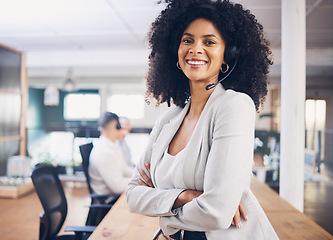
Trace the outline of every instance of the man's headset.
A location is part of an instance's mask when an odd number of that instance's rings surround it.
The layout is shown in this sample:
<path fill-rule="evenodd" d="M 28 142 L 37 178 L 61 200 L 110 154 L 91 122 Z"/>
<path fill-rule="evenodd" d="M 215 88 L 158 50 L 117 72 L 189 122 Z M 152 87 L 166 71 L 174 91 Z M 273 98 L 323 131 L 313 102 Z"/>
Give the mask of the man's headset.
<path fill-rule="evenodd" d="M 116 127 L 117 131 L 118 130 L 122 129 L 122 127 L 120 123 L 119 122 L 118 120 Z M 102 127 L 100 126 L 98 126 L 97 130 L 100 131 L 102 131 Z"/>
<path fill-rule="evenodd" d="M 121 123 L 120 125 L 119 119 L 116 126 L 116 130 L 117 128 L 118 130 L 122 128 Z"/>

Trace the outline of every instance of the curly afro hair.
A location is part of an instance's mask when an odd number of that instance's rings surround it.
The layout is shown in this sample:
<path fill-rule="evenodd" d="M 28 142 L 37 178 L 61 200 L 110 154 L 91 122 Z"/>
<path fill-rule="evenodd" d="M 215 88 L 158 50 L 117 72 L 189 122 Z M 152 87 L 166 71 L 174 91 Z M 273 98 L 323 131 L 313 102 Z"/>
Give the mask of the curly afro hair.
<path fill-rule="evenodd" d="M 220 32 L 226 44 L 226 49 L 225 54 L 227 54 L 227 48 L 232 46 L 237 47 L 237 64 L 232 72 L 223 82 L 223 87 L 248 94 L 253 100 L 257 110 L 264 100 L 267 93 L 267 75 L 269 71 L 269 67 L 272 63 L 270 56 L 269 42 L 264 37 L 262 25 L 257 21 L 255 17 L 249 10 L 245 10 L 242 5 L 232 3 L 227 0 L 219 0 L 215 1 L 209 0 L 163 0 L 168 5 L 160 14 L 152 25 L 149 35 L 149 47 L 152 49 L 149 57 L 149 69 L 147 77 L 147 97 L 152 96 L 157 99 L 158 104 L 165 102 L 170 106 L 172 101 L 177 106 L 184 107 L 190 98 L 190 94 L 189 81 L 185 74 L 177 68 L 176 64 L 178 60 L 178 50 L 183 32 L 191 22 L 199 18 L 203 18 L 211 21 Z M 226 55 L 224 57 L 227 63 L 232 67 L 236 60 Z M 225 75 L 220 73 L 219 79 Z"/>

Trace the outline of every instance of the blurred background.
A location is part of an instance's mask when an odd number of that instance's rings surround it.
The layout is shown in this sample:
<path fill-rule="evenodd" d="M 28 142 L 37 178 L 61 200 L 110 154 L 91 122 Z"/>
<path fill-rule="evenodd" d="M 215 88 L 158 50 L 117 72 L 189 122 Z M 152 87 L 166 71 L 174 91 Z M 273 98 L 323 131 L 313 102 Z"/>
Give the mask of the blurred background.
<path fill-rule="evenodd" d="M 102 112 L 111 111 L 128 118 L 132 128 L 131 132 L 126 138 L 131 150 L 133 163 L 137 162 L 142 152 L 155 121 L 161 113 L 168 109 L 165 103 L 157 107 L 154 99 L 149 99 L 150 105 L 145 102 L 145 76 L 147 72 L 149 51 L 147 37 L 150 26 L 161 10 L 165 8 L 165 4 L 157 4 L 156 0 L 26 0 L 0 1 L 0 175 L 5 176 L 9 174 L 8 162 L 10 157 L 22 154 L 28 156 L 31 167 L 39 163 L 50 163 L 59 167 L 59 172 L 65 177 L 83 178 L 81 166 L 82 160 L 79 151 L 79 145 L 92 141 L 100 135 L 97 129 L 97 120 Z M 314 183 L 314 189 L 318 190 L 318 183 L 331 181 L 333 174 L 333 0 L 306 0 L 306 81 L 305 150 L 305 182 Z M 280 117 L 281 97 L 281 0 L 237 0 L 251 11 L 263 25 L 271 45 L 274 61 L 269 74 L 269 91 L 263 108 L 257 113 L 255 150 L 255 165 L 253 170 L 260 180 L 267 183 L 275 190 L 279 190 Z M 305 197 L 310 201 L 314 191 L 311 187 L 309 194 L 305 191 Z M 330 184 L 324 192 L 333 196 L 333 189 Z M 332 205 L 333 197 L 328 197 L 327 203 Z"/>

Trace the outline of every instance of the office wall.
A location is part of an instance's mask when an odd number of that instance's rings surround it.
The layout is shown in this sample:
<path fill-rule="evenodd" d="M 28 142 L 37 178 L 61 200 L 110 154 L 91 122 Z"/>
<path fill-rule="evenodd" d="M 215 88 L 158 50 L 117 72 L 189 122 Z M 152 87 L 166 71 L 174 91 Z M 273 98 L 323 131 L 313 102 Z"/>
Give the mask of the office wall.
<path fill-rule="evenodd" d="M 30 88 L 29 89 L 29 101 L 27 119 L 27 147 L 28 155 L 32 156 L 36 154 L 33 153 L 38 153 L 42 147 L 42 143 L 47 139 L 48 134 L 44 131 L 43 110 L 44 106 L 43 105 L 44 89 Z"/>
<path fill-rule="evenodd" d="M 30 86 L 29 91 L 29 102 L 28 109 L 27 128 L 30 129 L 43 129 L 44 124 L 43 121 L 43 107 L 44 89 L 32 88 Z"/>
<path fill-rule="evenodd" d="M 88 90 L 80 90 L 73 92 L 67 92 L 60 90 L 59 101 L 59 106 L 44 106 L 44 89 L 31 87 L 29 89 L 30 96 L 29 99 L 29 108 L 27 124 L 29 130 L 36 129 L 47 131 L 51 131 L 52 129 L 57 130 L 64 130 L 65 127 L 71 124 L 75 125 L 80 124 L 80 121 L 66 121 L 64 117 L 64 100 L 65 96 L 69 93 L 98 93 L 98 90 L 94 89 Z M 89 121 L 88 124 L 90 123 L 96 125 L 98 121 Z"/>

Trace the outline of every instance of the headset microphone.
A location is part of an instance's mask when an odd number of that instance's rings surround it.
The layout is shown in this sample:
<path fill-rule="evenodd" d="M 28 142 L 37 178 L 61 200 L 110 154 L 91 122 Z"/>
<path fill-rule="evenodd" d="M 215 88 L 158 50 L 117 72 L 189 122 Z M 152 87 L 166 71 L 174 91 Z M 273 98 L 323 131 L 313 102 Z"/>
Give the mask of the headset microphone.
<path fill-rule="evenodd" d="M 234 64 L 233 66 L 226 76 L 225 76 L 217 82 L 212 84 L 207 85 L 205 88 L 207 91 L 213 88 L 220 83 L 226 79 L 232 72 L 236 66 L 238 59 L 236 59 Z"/>

